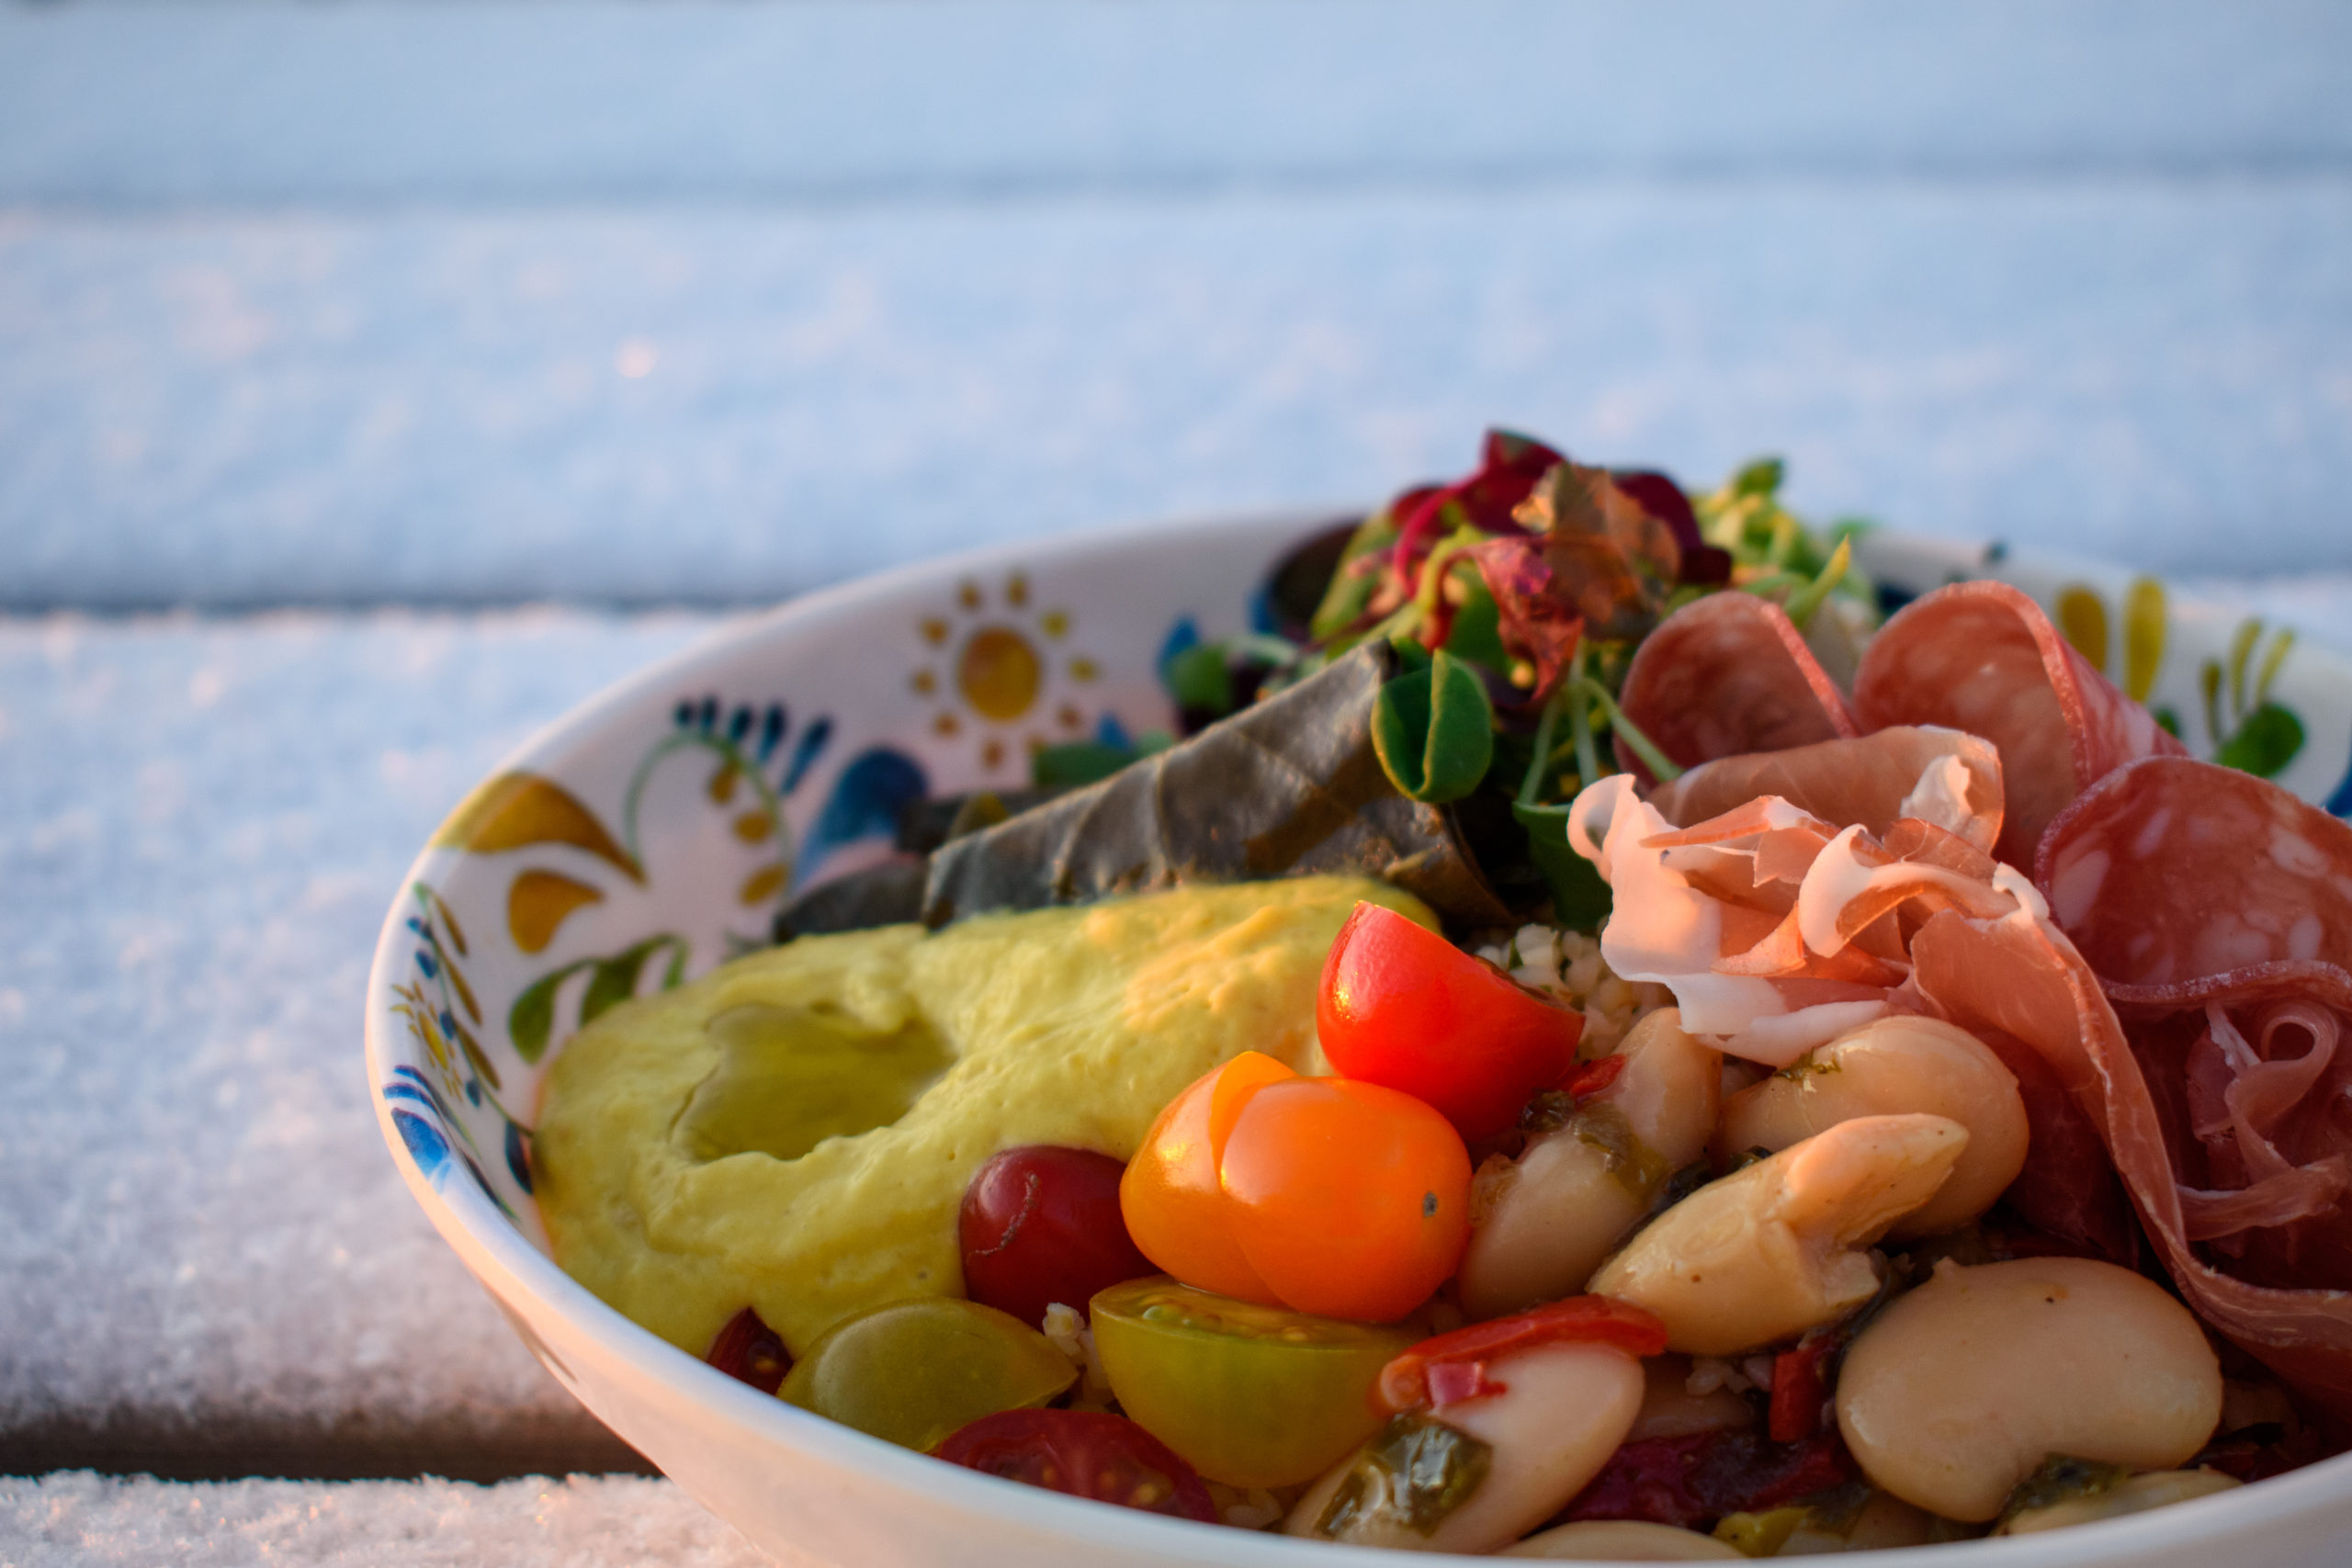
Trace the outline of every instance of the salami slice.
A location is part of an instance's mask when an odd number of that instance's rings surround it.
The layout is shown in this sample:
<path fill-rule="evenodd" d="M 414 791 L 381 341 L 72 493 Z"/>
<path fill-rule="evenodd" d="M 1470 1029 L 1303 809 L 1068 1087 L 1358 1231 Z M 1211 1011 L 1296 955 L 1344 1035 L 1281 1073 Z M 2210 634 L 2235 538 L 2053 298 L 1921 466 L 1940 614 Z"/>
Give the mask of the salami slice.
<path fill-rule="evenodd" d="M 1642 642 L 1628 670 L 1620 699 L 1626 716 L 1672 761 L 1687 768 L 1719 758 L 1804 746 L 1861 734 L 1842 692 L 1823 670 L 1782 609 L 1747 592 L 1726 592 L 1696 600 L 1669 616 Z M 1655 782 L 1621 738 L 1616 744 L 1619 764 L 1646 784 Z"/>
<path fill-rule="evenodd" d="M 2146 711 L 2105 679 L 2065 641 L 2030 595 L 2003 582 L 1973 581 L 1944 587 L 1920 598 L 1894 616 L 1870 643 L 1857 677 L 1853 706 L 1866 730 L 1894 725 L 1939 725 L 1963 730 L 1994 742 L 2001 756 L 2007 810 L 1996 855 L 2019 868 L 2030 867 L 2044 828 L 2079 793 L 2124 762 L 2152 755 L 2182 754 L 2183 749 Z"/>
<path fill-rule="evenodd" d="M 2184 1235 L 2239 1280 L 2277 1290 L 2352 1290 L 2352 828 L 2257 777 L 2186 758 L 2152 758 L 2117 770 L 2061 813 L 2043 840 L 2036 873 L 2054 912 L 2112 999 L 2153 1093 L 2182 1201 Z M 2352 1303 L 2345 1305 L 2346 1365 L 2352 1366 Z"/>
<path fill-rule="evenodd" d="M 2251 774 L 2182 757 L 2150 759 L 2115 771 L 2052 822 L 2034 867 L 2053 915 L 2105 984 L 2129 988 L 2140 1005 L 2200 1006 L 2213 989 L 2238 983 L 2267 964 L 2316 961 L 2352 971 L 2352 827 Z"/>
<path fill-rule="evenodd" d="M 1990 852 L 2002 822 L 2002 773 L 1999 756 L 1990 743 L 1958 730 L 1899 725 L 1860 739 L 1828 740 L 1786 750 L 1721 758 L 1706 762 L 1651 792 L 1649 800 L 1669 822 L 1684 827 L 1722 816 L 1759 796 L 1778 796 L 1835 827 L 1858 826 L 1882 839 L 1895 821 L 1907 818 L 1927 820 Z"/>

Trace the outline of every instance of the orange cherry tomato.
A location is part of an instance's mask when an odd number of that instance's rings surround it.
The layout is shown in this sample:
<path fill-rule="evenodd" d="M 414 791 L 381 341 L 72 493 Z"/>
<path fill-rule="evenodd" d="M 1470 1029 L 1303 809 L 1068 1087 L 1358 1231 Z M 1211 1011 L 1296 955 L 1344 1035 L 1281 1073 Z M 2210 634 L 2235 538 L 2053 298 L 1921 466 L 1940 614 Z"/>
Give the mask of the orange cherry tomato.
<path fill-rule="evenodd" d="M 1470 1166 L 1463 1140 L 1444 1118 L 1417 1099 L 1380 1086 L 1335 1078 L 1302 1078 L 1263 1086 L 1239 1109 L 1220 1163 L 1224 1190 L 1233 1203 L 1229 1228 L 1243 1256 L 1283 1304 L 1306 1314 L 1372 1322 L 1394 1322 L 1422 1303 L 1456 1268 L 1467 1241 Z"/>
<path fill-rule="evenodd" d="M 1400 1090 L 1439 1110 L 1468 1141 L 1511 1127 L 1532 1093 L 1555 1084 L 1572 1068 L 1583 1025 L 1582 1016 L 1534 995 L 1493 964 L 1452 946 L 1442 936 L 1385 907 L 1359 902 L 1330 949 L 1318 992 L 1317 1031 L 1326 1055 L 1340 1076 Z"/>
<path fill-rule="evenodd" d="M 1243 1053 L 1195 1081 L 1165 1107 L 1125 1169 L 1120 1186 L 1120 1207 L 1129 1234 L 1144 1255 L 1160 1269 L 1196 1288 L 1267 1305 L 1281 1302 L 1247 1259 L 1227 1228 L 1227 1205 L 1219 1179 L 1221 1157 L 1242 1103 L 1266 1084 L 1297 1078 L 1294 1070 L 1262 1053 Z"/>

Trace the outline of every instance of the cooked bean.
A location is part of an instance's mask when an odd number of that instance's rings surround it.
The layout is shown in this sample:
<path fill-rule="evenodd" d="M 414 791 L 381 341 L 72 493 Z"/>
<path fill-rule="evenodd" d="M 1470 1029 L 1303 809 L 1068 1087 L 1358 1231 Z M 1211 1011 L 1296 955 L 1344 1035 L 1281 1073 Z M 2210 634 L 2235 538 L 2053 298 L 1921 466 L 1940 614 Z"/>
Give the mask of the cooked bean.
<path fill-rule="evenodd" d="M 1929 1281 L 1894 1302 L 1855 1341 L 1845 1359 L 1835 1400 L 1839 1426 L 1857 1461 L 1873 1483 L 1938 1515 L 1973 1522 L 1996 1518 L 2011 1491 L 2053 1453 L 2135 1468 L 2167 1469 L 2183 1463 L 2206 1442 L 2221 1414 L 2222 1390 L 2218 1360 L 2192 1314 L 2156 1285 L 2116 1265 L 2081 1258 L 2050 1258 L 1962 1268 L 1945 1260 Z"/>
<path fill-rule="evenodd" d="M 1653 1222 L 1594 1275 L 1588 1289 L 1645 1307 L 1666 1322 L 1671 1349 L 1721 1356 L 1766 1345 L 1834 1320 L 1877 1291 L 1878 1269 L 1863 1249 L 1934 1194 L 1965 1148 L 1969 1134 L 1956 1122 L 1932 1115 L 1861 1117 L 1843 1122 L 1744 1170 L 1703 1187 Z"/>
<path fill-rule="evenodd" d="M 2030 1533 L 2097 1522 L 2230 1490 L 2241 1484 L 2236 1479 L 2213 1470 L 2162 1471 L 2133 1476 L 2107 1491 L 2017 1513 L 1996 1534 Z"/>
<path fill-rule="evenodd" d="M 1967 1032 L 1938 1020 L 1907 1016 L 1881 1019 L 1838 1038 L 1793 1066 L 1735 1095 L 1724 1105 L 1713 1148 L 1718 1162 L 1747 1147 L 1778 1150 L 1854 1117 L 1914 1112 L 1945 1116 L 1969 1129 L 1969 1143 L 1949 1179 L 1926 1204 L 1897 1221 L 1887 1232 L 1889 1239 L 1904 1240 L 1941 1234 L 1982 1214 L 2017 1177 L 2028 1153 L 2028 1123 L 2015 1077 L 1996 1054 Z"/>
<path fill-rule="evenodd" d="M 1494 1163 L 1481 1171 L 1473 1203 L 1476 1224 L 1458 1272 L 1460 1300 L 1471 1318 L 1487 1319 L 1579 1292 L 1602 1258 L 1645 1214 L 1663 1178 L 1700 1156 L 1716 1120 L 1722 1055 L 1679 1029 L 1679 1013 L 1670 1007 L 1645 1017 L 1613 1053 L 1626 1061 L 1616 1080 L 1587 1101 L 1565 1125 L 1532 1141 L 1515 1164 Z"/>
<path fill-rule="evenodd" d="M 1636 1441 L 1753 1426 L 1757 1418 L 1757 1408 L 1732 1389 L 1717 1384 L 1704 1393 L 1690 1392 L 1691 1364 L 1688 1357 L 1668 1353 L 1645 1361 L 1645 1389 L 1642 1407 L 1625 1440 Z"/>
<path fill-rule="evenodd" d="M 1621 1562 L 1739 1561 L 1742 1554 L 1709 1535 L 1667 1525 L 1635 1520 L 1589 1520 L 1566 1524 L 1539 1533 L 1497 1553 L 1500 1556 L 1553 1560 Z"/>
<path fill-rule="evenodd" d="M 1489 1370 L 1503 1391 L 1444 1406 L 1432 1418 L 1485 1446 L 1484 1472 L 1449 1506 L 1414 1523 L 1415 1498 L 1399 1495 L 1389 1473 L 1365 1463 L 1390 1435 L 1380 1435 L 1307 1488 L 1284 1523 L 1288 1534 L 1413 1551 L 1484 1553 L 1517 1540 L 1561 1507 L 1600 1471 L 1624 1438 L 1643 1399 L 1644 1379 L 1639 1360 L 1614 1348 L 1594 1344 L 1548 1343 L 1498 1359 Z M 1353 1489 L 1355 1504 L 1335 1510 L 1343 1485 Z"/>

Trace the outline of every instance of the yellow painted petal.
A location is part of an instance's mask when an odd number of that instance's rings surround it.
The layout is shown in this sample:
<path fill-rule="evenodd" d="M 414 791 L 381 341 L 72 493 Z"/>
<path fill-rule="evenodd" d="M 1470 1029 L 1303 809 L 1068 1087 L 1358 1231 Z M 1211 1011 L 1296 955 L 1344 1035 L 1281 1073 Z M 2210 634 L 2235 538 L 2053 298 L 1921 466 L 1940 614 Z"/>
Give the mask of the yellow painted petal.
<path fill-rule="evenodd" d="M 601 901 L 604 896 L 599 889 L 559 874 L 535 869 L 520 873 L 510 888 L 507 902 L 508 929 L 517 947 L 526 953 L 538 953 L 548 946 L 563 920 L 577 908 Z"/>
<path fill-rule="evenodd" d="M 2061 591 L 2057 603 L 2059 626 L 2069 642 L 2100 672 L 2106 673 L 2109 664 L 2109 635 L 2107 606 L 2096 591 L 2085 585 L 2073 584 Z"/>
<path fill-rule="evenodd" d="M 2152 691 L 2165 658 L 2167 626 L 2166 595 L 2161 583 L 2153 578 L 2140 577 L 2132 583 L 2126 594 L 2124 622 L 2124 691 L 2135 701 L 2144 702 Z"/>
<path fill-rule="evenodd" d="M 746 906 L 756 905 L 772 897 L 782 888 L 786 875 L 786 867 L 775 863 L 755 873 L 743 884 L 739 895 L 741 903 Z"/>
<path fill-rule="evenodd" d="M 555 842 L 570 844 L 600 857 L 641 885 L 645 875 L 636 862 L 611 836 L 591 810 L 556 782 L 526 772 L 496 775 L 468 796 L 444 823 L 432 840 L 435 847 L 459 848 L 476 853 L 492 853 L 535 844 Z"/>

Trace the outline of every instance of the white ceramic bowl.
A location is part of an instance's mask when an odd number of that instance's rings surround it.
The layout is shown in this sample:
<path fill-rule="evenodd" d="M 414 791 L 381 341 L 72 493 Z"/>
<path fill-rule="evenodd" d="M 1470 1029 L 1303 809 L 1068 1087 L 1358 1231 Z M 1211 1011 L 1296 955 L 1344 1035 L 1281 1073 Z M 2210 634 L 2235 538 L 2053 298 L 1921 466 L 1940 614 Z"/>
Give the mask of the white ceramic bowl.
<path fill-rule="evenodd" d="M 806 598 L 739 624 L 594 699 L 539 734 L 458 809 L 413 865 L 379 937 L 367 1001 L 367 1056 L 379 1124 L 411 1190 L 542 1363 L 595 1415 L 752 1541 L 845 1564 L 1361 1568 L 1396 1556 L 1199 1525 L 1063 1497 L 941 1463 L 820 1419 L 740 1383 L 630 1324 L 553 1264 L 529 1190 L 526 1142 L 541 1073 L 588 1008 L 692 976 L 763 941 L 785 893 L 874 860 L 906 798 L 1024 782 L 1031 743 L 1170 726 L 1172 710 L 1155 673 L 1169 645 L 1250 628 L 1271 569 L 1328 519 L 1292 513 L 1162 525 L 1002 549 L 909 569 Z M 2087 1568 L 2093 1564 L 2315 1567 L 2352 1561 L 2352 1454 L 2251 1487 L 2094 1528 L 1881 1555 L 1887 1568 Z M 2003 575 L 2061 609 L 2082 640 L 2117 643 L 2116 671 L 2177 713 L 2193 750 L 2211 750 L 2199 673 L 2209 659 L 2224 670 L 2219 727 L 2229 729 L 2235 619 L 2178 605 L 2156 613 L 2165 651 L 2149 665 L 2147 592 L 2138 597 L 2141 657 L 2123 667 L 2128 573 L 1882 535 L 1862 558 L 1887 594 L 1915 593 L 1962 576 Z M 2352 814 L 2352 665 L 2301 647 L 2278 669 L 2270 696 L 2301 715 L 2308 739 L 2281 783 Z M 2270 643 L 2236 658 L 2250 689 Z"/>

